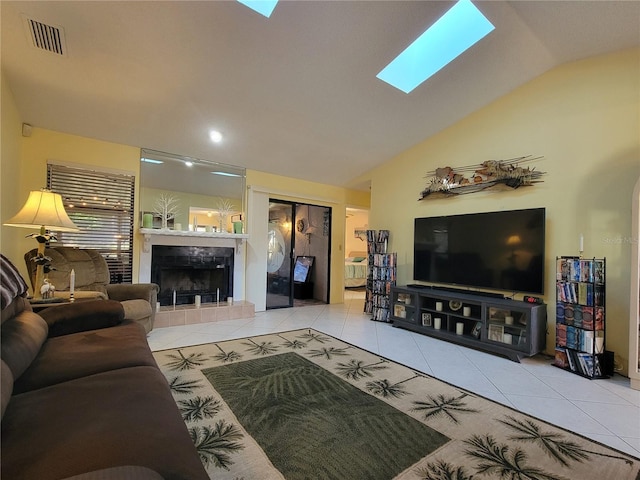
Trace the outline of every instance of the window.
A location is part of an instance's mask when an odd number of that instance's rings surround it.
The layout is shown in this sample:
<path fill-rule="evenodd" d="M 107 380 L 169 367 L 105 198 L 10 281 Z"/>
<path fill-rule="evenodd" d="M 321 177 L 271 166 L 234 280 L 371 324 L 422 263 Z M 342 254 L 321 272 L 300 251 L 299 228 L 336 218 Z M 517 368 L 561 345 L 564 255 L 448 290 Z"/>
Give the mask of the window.
<path fill-rule="evenodd" d="M 81 231 L 76 233 L 59 232 L 57 236 L 59 245 L 98 250 L 105 257 L 110 271 L 110 283 L 132 283 L 133 239 L 133 219 L 135 177 L 131 175 L 92 170 L 49 163 L 47 173 L 47 188 L 62 195 L 67 213 Z"/>

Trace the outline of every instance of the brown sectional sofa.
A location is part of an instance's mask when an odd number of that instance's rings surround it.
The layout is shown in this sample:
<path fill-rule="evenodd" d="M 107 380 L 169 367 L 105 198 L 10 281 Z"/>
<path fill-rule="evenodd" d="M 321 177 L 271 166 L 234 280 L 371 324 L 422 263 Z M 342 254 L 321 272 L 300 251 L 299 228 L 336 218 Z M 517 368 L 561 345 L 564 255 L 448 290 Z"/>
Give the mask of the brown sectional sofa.
<path fill-rule="evenodd" d="M 42 310 L 40 315 L 34 313 L 25 297 L 26 285 L 5 257 L 1 257 L 0 271 L 2 275 L 1 348 L 1 477 L 6 479 L 37 480 L 159 479 L 196 480 L 209 478 L 203 466 L 164 377 L 158 368 L 147 343 L 143 325 L 124 319 L 124 310 L 120 302 L 113 300 L 86 301 Z"/>

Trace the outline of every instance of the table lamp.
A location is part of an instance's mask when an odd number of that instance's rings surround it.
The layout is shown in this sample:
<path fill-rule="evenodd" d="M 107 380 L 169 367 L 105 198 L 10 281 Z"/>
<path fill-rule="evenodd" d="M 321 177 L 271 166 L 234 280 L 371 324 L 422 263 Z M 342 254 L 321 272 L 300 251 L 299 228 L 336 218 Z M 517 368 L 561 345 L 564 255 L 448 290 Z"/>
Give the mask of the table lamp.
<path fill-rule="evenodd" d="M 26 202 L 20 211 L 3 225 L 10 226 L 39 229 L 39 233 L 34 233 L 26 236 L 37 239 L 38 245 L 37 257 L 33 259 L 36 263 L 36 277 L 34 285 L 34 299 L 41 299 L 42 295 L 40 290 L 44 279 L 44 265 L 46 261 L 44 254 L 46 242 L 56 237 L 52 234 L 48 234 L 47 230 L 67 232 L 78 232 L 79 230 L 67 214 L 64 208 L 61 195 L 46 189 L 42 189 L 38 191 L 31 191 Z"/>

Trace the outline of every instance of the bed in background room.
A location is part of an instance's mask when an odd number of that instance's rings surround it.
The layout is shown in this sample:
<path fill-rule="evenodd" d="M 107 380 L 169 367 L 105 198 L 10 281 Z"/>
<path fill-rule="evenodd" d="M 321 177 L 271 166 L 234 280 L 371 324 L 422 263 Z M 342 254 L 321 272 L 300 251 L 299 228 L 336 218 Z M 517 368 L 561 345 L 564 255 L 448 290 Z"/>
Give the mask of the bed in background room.
<path fill-rule="evenodd" d="M 367 272 L 367 256 L 366 252 L 356 251 L 351 251 L 345 259 L 345 288 L 353 288 L 366 286 Z"/>

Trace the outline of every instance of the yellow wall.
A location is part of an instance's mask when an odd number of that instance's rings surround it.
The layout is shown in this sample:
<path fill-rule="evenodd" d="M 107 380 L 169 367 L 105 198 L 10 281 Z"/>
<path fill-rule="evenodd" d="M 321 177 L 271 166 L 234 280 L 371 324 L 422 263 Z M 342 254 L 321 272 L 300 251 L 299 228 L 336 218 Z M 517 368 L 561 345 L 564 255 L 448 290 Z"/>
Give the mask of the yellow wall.
<path fill-rule="evenodd" d="M 6 81 L 2 78 L 0 85 L 1 89 L 0 98 L 1 121 L 0 140 L 0 190 L 1 194 L 0 203 L 0 214 L 3 221 L 7 220 L 17 213 L 26 200 L 27 196 L 23 196 L 20 187 L 21 176 L 24 170 L 20 161 L 21 151 L 21 136 L 22 122 L 12 94 Z M 26 269 L 21 255 L 26 251 L 19 246 L 27 232 L 20 228 L 0 226 L 0 251 L 19 267 L 26 279 Z"/>
<path fill-rule="evenodd" d="M 373 229 L 387 228 L 391 230 L 390 248 L 398 253 L 398 284 L 412 282 L 413 242 L 413 221 L 415 217 L 539 207 L 546 207 L 547 222 L 545 299 L 548 305 L 547 353 L 552 353 L 555 345 L 555 256 L 578 254 L 580 233 L 584 234 L 585 257 L 607 257 L 607 349 L 615 352 L 621 365 L 625 365 L 628 354 L 628 330 L 630 281 L 631 201 L 633 187 L 640 175 L 640 50 L 634 49 L 561 66 L 543 75 L 402 154 L 373 171 L 370 222 Z M 473 165 L 489 159 L 506 159 L 530 154 L 543 155 L 544 159 L 535 164 L 536 168 L 547 173 L 543 183 L 503 193 L 474 193 L 453 198 L 416 200 L 426 185 L 425 173 L 438 167 Z"/>

